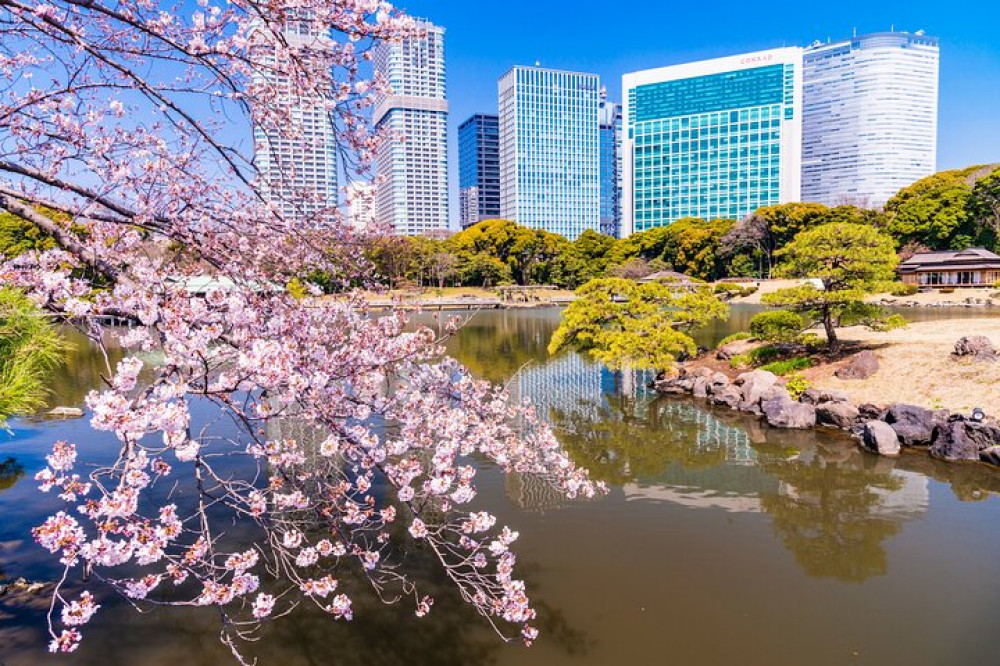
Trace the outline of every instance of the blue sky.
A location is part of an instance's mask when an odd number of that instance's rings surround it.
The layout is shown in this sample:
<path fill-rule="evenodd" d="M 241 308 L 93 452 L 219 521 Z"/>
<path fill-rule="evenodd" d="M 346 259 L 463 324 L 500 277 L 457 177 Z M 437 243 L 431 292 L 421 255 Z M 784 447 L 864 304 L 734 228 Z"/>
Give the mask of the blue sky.
<path fill-rule="evenodd" d="M 450 106 L 453 226 L 457 223 L 457 125 L 476 111 L 496 112 L 496 79 L 512 65 L 539 62 L 544 66 L 598 73 L 613 100 L 619 101 L 622 73 L 694 60 L 783 46 L 806 46 L 815 40 L 848 38 L 855 28 L 860 33 L 889 30 L 924 31 L 941 39 L 940 99 L 938 168 L 944 169 L 1000 160 L 1000 8 L 989 10 L 992 0 L 958 3 L 920 0 L 809 2 L 729 0 L 668 2 L 653 0 L 618 2 L 515 0 L 476 2 L 472 0 L 396 0 L 412 15 L 425 17 L 447 29 L 445 41 Z"/>

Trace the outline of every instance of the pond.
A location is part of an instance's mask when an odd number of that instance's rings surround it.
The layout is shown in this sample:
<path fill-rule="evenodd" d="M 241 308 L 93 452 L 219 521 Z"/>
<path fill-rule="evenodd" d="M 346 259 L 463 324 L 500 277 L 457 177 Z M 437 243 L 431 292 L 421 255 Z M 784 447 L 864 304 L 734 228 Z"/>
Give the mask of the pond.
<path fill-rule="evenodd" d="M 1000 594 L 1000 474 L 982 466 L 941 464 L 917 453 L 890 460 L 863 453 L 840 432 L 790 432 L 770 429 L 751 417 L 681 399 L 651 396 L 638 373 L 615 373 L 572 353 L 549 359 L 544 349 L 560 315 L 557 309 L 478 312 L 448 344 L 449 350 L 480 377 L 507 383 L 514 396 L 532 399 L 576 460 L 611 485 L 611 494 L 597 501 L 566 502 L 530 479 L 485 470 L 479 479 L 480 503 L 520 531 L 518 566 L 538 607 L 542 637 L 532 648 L 501 644 L 476 616 L 443 591 L 429 617 L 417 620 L 409 607 L 387 607 L 359 600 L 351 624 L 303 611 L 278 622 L 248 651 L 263 664 L 414 664 L 581 665 L 618 663 L 739 664 L 998 664 L 1000 645 L 993 636 Z M 227 650 L 218 643 L 217 617 L 210 612 L 160 610 L 140 616 L 108 596 L 81 649 L 68 659 L 45 653 L 44 600 L 25 606 L 0 603 L 0 664 L 215 664 L 232 662 Z M 37 491 L 32 479 L 54 439 L 72 439 L 85 455 L 110 443 L 78 421 L 15 421 L 13 436 L 0 433 L 0 577 L 52 578 L 54 562 L 32 544 L 29 532 L 58 501 Z M 58 404 L 78 404 L 99 379 L 94 352 L 80 345 L 55 387 Z M 731 321 L 698 334 L 706 346 L 745 324 L 754 309 L 737 307 Z M 979 312 L 934 310 L 912 318 L 985 316 Z"/>

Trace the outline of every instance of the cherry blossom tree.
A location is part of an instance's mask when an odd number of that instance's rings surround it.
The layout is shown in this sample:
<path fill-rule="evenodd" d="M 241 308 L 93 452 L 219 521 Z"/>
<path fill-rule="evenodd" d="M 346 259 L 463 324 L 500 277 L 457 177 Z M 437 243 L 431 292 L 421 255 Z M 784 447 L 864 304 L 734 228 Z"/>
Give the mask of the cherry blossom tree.
<path fill-rule="evenodd" d="M 34 529 L 34 536 L 64 567 L 49 613 L 50 650 L 72 653 L 81 641 L 81 629 L 99 610 L 97 591 L 67 592 L 81 582 L 112 587 L 137 605 L 215 606 L 222 617 L 222 636 L 238 658 L 240 640 L 257 638 L 260 624 L 311 602 L 338 620 L 352 618 L 352 601 L 337 580 L 349 570 L 361 573 L 386 602 L 412 603 L 418 617 L 430 612 L 433 601 L 406 569 L 407 548 L 431 553 L 460 594 L 505 638 L 535 639 L 534 611 L 514 570 L 516 533 L 475 507 L 477 463 L 488 459 L 504 470 L 538 475 L 571 498 L 604 490 L 571 462 L 530 408 L 510 403 L 502 390 L 476 380 L 443 353 L 439 338 L 396 314 L 373 318 L 356 295 L 328 301 L 293 297 L 283 286 L 316 270 L 348 281 L 367 274 L 359 239 L 317 192 L 295 191 L 301 213 L 290 217 L 266 195 L 275 190 L 253 158 L 254 135 L 302 139 L 304 129 L 287 95 L 321 105 L 337 132 L 343 165 L 364 173 L 380 140 L 367 121 L 374 94 L 388 85 L 370 66 L 370 49 L 379 40 L 400 40 L 419 30 L 417 23 L 378 0 L 201 0 L 171 4 L 155 0 L 0 0 L 0 208 L 32 223 L 55 241 L 55 249 L 30 251 L 0 265 L 0 281 L 23 289 L 37 304 L 79 326 L 106 355 L 111 335 L 129 351 L 124 361 L 107 367 L 106 388 L 88 395 L 92 426 L 118 444 L 111 465 L 70 442 L 57 442 L 38 480 L 43 491 L 57 493 L 66 506 Z M 291 421 L 322 433 L 318 441 L 273 436 L 277 426 Z M 238 428 L 232 437 L 193 419 L 194 407 Z M 185 278 L 206 273 L 217 279 L 202 295 L 187 290 Z M 108 317 L 134 324 L 126 331 L 101 327 Z M 158 351 L 163 361 L 144 365 L 137 354 Z"/>

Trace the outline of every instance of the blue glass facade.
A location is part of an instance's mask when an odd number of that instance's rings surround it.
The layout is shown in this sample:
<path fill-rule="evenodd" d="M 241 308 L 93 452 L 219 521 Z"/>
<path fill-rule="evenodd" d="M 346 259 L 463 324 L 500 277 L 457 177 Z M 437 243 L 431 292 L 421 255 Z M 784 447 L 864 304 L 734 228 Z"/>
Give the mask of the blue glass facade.
<path fill-rule="evenodd" d="M 463 229 L 482 220 L 500 217 L 500 169 L 499 146 L 499 120 L 497 115 L 475 114 L 462 123 L 459 128 L 459 176 L 460 198 L 460 219 Z"/>
<path fill-rule="evenodd" d="M 561 234 L 572 240 L 586 229 L 598 230 L 600 226 L 599 136 L 598 125 L 599 81 L 597 75 L 517 66 L 501 78 L 499 84 L 501 179 L 501 215 L 529 227 Z"/>
<path fill-rule="evenodd" d="M 621 233 L 622 162 L 621 149 L 622 114 L 620 105 L 602 100 L 599 121 L 600 183 L 600 233 L 618 237 Z"/>
<path fill-rule="evenodd" d="M 709 61 L 703 69 L 717 69 L 693 76 L 666 76 L 655 81 L 658 70 L 626 76 L 628 118 L 626 159 L 630 160 L 626 197 L 632 231 L 639 232 L 686 217 L 740 219 L 762 206 L 772 205 L 797 198 L 801 148 L 801 51 L 789 49 L 785 57 L 757 56 Z M 744 64 L 761 60 L 778 62 L 755 67 Z M 630 76 L 642 77 L 636 84 L 628 85 Z"/>

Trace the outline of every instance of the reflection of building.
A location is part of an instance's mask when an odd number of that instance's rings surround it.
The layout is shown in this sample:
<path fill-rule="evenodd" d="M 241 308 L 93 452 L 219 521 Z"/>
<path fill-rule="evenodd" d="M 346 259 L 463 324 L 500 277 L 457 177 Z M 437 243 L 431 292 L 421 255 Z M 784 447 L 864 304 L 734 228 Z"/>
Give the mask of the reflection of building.
<path fill-rule="evenodd" d="M 624 184 L 623 201 L 623 235 L 646 230 L 686 217 L 740 219 L 762 206 L 800 200 L 802 132 L 802 48 L 783 48 L 626 74 L 623 78 L 624 112 L 623 147 Z"/>
<path fill-rule="evenodd" d="M 723 423 L 709 412 L 687 402 L 668 402 L 662 413 L 686 422 L 697 424 L 698 428 L 696 439 L 697 448 L 701 450 L 712 450 L 725 449 L 725 462 L 729 464 L 754 465 L 758 458 L 756 450 L 751 446 L 751 441 L 747 432 L 741 428 Z"/>
<path fill-rule="evenodd" d="M 376 151 L 376 170 L 379 178 L 376 199 L 376 220 L 382 225 L 390 226 L 399 235 L 416 235 L 449 227 L 447 129 L 448 103 L 446 97 L 444 47 L 444 29 L 427 22 L 418 22 L 421 34 L 398 41 L 379 41 L 374 50 L 374 67 L 388 79 L 392 94 L 376 96 L 373 118 L 377 129 L 387 135 L 387 141 Z"/>
<path fill-rule="evenodd" d="M 459 182 L 460 222 L 463 229 L 485 220 L 500 217 L 500 188 L 499 121 L 498 116 L 478 113 L 470 117 L 459 126 Z"/>
<path fill-rule="evenodd" d="M 597 75 L 528 67 L 515 67 L 500 78 L 498 83 L 500 140 L 501 216 L 524 226 L 560 234 L 573 240 L 587 229 L 598 230 L 600 225 L 599 138 L 598 128 L 599 80 Z"/>
<path fill-rule="evenodd" d="M 337 139 L 334 125 L 325 103 L 333 91 L 302 91 L 297 88 L 288 74 L 289 62 L 278 62 L 278 52 L 285 52 L 267 41 L 266 31 L 258 30 L 253 33 L 251 44 L 255 59 L 261 66 L 254 69 L 254 85 L 267 84 L 277 92 L 273 104 L 287 114 L 281 126 L 254 125 L 254 160 L 261 173 L 264 198 L 286 218 L 301 219 L 323 212 L 334 212 L 338 202 L 337 177 Z M 333 43 L 328 36 L 313 31 L 311 21 L 289 20 L 280 36 L 289 46 L 303 49 L 301 57 L 308 57 L 309 53 L 331 48 Z"/>
<path fill-rule="evenodd" d="M 802 200 L 833 205 L 848 203 L 879 208 L 899 190 L 936 171 L 939 49 L 938 39 L 919 34 L 893 32 L 865 35 L 833 43 L 817 43 L 804 50 Z"/>

